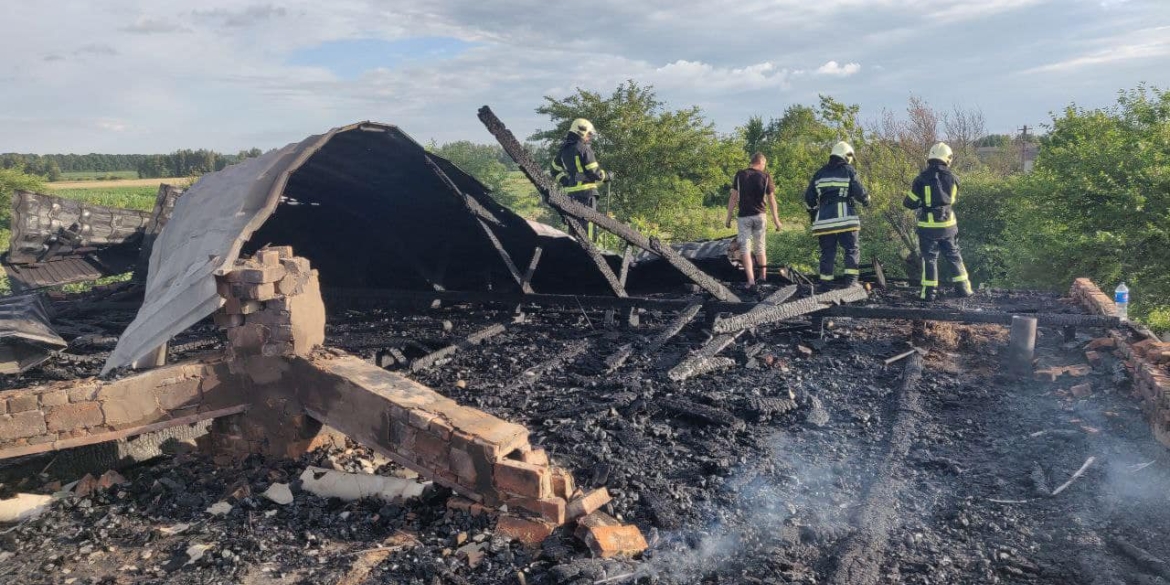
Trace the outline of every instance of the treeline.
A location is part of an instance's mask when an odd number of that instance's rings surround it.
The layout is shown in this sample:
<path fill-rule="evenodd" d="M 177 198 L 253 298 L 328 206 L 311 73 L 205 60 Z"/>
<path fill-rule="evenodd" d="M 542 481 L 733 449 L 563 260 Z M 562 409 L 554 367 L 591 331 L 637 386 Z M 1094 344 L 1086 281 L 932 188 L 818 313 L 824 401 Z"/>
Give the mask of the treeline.
<path fill-rule="evenodd" d="M 223 154 L 205 149 L 195 150 L 186 149 L 163 155 L 127 154 L 52 154 L 46 155 L 11 153 L 0 154 L 0 169 L 19 169 L 26 173 L 41 177 L 48 181 L 58 181 L 63 179 L 65 173 L 85 172 L 90 173 L 109 173 L 129 171 L 136 171 L 141 178 L 184 177 L 220 170 L 243 159 L 262 155 L 261 149 L 254 148 L 233 154 Z"/>
<path fill-rule="evenodd" d="M 134 168 L 137 172 L 140 178 L 154 178 L 199 176 L 203 174 L 220 170 L 248 158 L 260 156 L 263 152 L 256 147 L 233 155 L 220 153 L 204 149 L 195 150 L 187 149 L 179 150 L 167 155 L 151 155 L 143 157 Z"/>

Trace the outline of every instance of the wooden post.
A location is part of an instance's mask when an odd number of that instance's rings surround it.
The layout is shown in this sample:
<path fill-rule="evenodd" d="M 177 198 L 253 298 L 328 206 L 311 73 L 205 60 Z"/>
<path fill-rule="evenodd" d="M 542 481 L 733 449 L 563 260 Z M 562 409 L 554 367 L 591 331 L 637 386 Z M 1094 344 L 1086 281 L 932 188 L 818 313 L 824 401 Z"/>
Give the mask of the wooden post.
<path fill-rule="evenodd" d="M 1032 362 L 1034 355 L 1037 325 L 1037 319 L 1033 317 L 1014 316 L 1012 322 L 1009 345 L 1009 367 L 1012 372 L 1019 375 L 1030 375 L 1033 370 Z"/>

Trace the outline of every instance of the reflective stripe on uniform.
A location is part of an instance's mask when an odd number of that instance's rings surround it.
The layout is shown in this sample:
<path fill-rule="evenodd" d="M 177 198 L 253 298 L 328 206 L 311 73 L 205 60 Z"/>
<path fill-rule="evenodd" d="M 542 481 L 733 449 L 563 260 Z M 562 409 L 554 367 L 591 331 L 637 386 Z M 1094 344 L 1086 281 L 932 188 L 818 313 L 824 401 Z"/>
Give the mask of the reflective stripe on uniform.
<path fill-rule="evenodd" d="M 578 173 L 583 173 L 584 169 L 582 165 L 581 158 L 578 154 L 576 157 L 575 155 L 575 162 L 576 168 Z"/>
<path fill-rule="evenodd" d="M 957 184 L 953 184 L 952 186 L 951 195 L 951 199 L 952 199 L 951 203 L 952 205 L 956 203 L 957 201 Z"/>
<path fill-rule="evenodd" d="M 590 170 L 598 168 L 600 163 L 595 161 L 586 165 L 585 165 L 584 169 Z"/>
<path fill-rule="evenodd" d="M 844 268 L 844 274 L 847 275 L 859 275 L 861 270 L 857 269 L 846 268 L 845 270 Z"/>
<path fill-rule="evenodd" d="M 834 276 L 834 275 L 829 274 L 831 275 L 820 274 L 820 280 L 823 281 L 833 281 L 835 277 Z"/>
<path fill-rule="evenodd" d="M 913 201 L 916 202 L 920 201 L 919 197 L 911 191 L 911 192 L 908 193 L 907 197 Z"/>
<path fill-rule="evenodd" d="M 818 180 L 813 184 L 817 189 L 824 188 L 831 188 L 850 187 L 850 181 L 843 181 L 837 178 L 827 178 Z"/>
<path fill-rule="evenodd" d="M 562 192 L 568 193 L 575 192 L 583 191 L 592 189 L 596 189 L 598 185 L 597 183 L 583 183 L 574 186 L 566 187 L 562 188 Z"/>
<path fill-rule="evenodd" d="M 924 186 L 924 195 L 925 203 L 924 203 L 927 208 L 931 207 L 931 186 Z"/>

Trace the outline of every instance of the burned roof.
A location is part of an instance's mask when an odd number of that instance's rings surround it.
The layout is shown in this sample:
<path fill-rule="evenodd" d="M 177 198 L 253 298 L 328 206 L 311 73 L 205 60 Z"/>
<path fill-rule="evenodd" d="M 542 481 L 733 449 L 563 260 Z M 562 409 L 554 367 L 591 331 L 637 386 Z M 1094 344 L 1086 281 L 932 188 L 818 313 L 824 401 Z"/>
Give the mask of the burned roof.
<path fill-rule="evenodd" d="M 214 277 L 239 256 L 269 244 L 291 245 L 314 263 L 327 286 L 338 288 L 381 288 L 431 290 L 476 290 L 518 287 L 496 246 L 502 247 L 518 266 L 525 267 L 541 245 L 543 264 L 554 268 L 535 273 L 532 284 L 551 292 L 565 286 L 577 291 L 603 288 L 603 279 L 579 247 L 558 245 L 559 236 L 536 232 L 527 221 L 495 202 L 486 187 L 445 159 L 431 154 L 396 126 L 363 121 L 314 136 L 201 178 L 176 202 L 172 219 L 158 237 L 151 254 L 144 304 L 106 364 L 104 371 L 128 365 L 213 312 L 220 304 Z"/>

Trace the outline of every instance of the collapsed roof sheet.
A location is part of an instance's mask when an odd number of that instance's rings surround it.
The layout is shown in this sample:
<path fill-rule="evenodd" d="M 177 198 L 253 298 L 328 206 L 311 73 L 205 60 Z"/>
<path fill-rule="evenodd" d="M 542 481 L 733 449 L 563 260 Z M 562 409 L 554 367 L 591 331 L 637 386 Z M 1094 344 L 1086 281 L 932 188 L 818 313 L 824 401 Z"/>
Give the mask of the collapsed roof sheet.
<path fill-rule="evenodd" d="M 9 251 L 4 260 L 5 267 L 16 289 L 29 289 L 94 279 L 127 271 L 134 263 L 142 240 L 143 232 L 152 215 L 147 212 L 107 207 L 59 197 L 17 190 L 13 198 L 12 232 Z"/>
<path fill-rule="evenodd" d="M 51 351 L 65 348 L 68 344 L 51 328 L 48 312 L 39 294 L 0 297 L 0 374 L 13 374 L 22 372 L 49 359 Z"/>
<path fill-rule="evenodd" d="M 488 214 L 487 223 L 517 266 L 526 267 L 537 246 L 548 244 L 533 281 L 535 287 L 571 286 L 578 290 L 603 287 L 603 279 L 579 247 L 555 245 L 556 235 L 537 234 L 527 222 L 494 201 L 484 186 L 448 161 L 431 154 L 397 127 L 364 121 L 315 136 L 201 178 L 177 201 L 172 218 L 154 244 L 146 284 L 145 302 L 105 365 L 103 372 L 129 364 L 213 312 L 221 304 L 213 276 L 228 267 L 243 252 L 251 252 L 266 244 L 291 245 L 298 255 L 308 257 L 329 287 L 472 290 L 517 287 L 499 254 L 457 192 L 448 189 L 427 164 L 428 157 L 469 197 Z"/>

